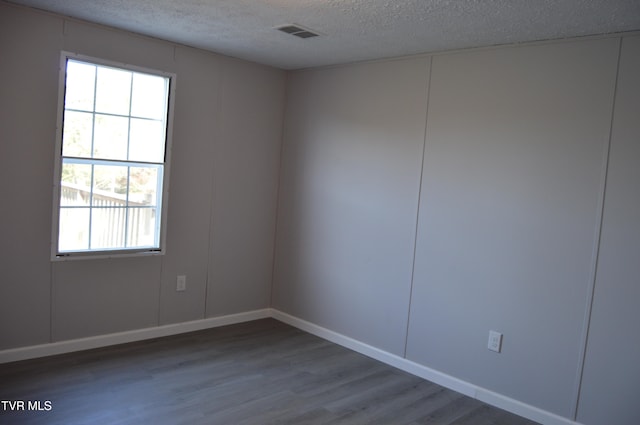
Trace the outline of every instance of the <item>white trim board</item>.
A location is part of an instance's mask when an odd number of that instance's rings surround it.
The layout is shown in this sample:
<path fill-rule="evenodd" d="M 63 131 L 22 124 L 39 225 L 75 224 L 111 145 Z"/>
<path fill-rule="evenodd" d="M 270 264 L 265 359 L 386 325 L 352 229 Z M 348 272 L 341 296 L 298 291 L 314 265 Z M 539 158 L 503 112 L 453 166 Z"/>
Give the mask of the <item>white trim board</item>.
<path fill-rule="evenodd" d="M 483 388 L 393 354 L 354 339 L 274 309 L 271 309 L 271 317 L 312 334 L 335 343 L 409 373 L 499 408 L 521 416 L 545 425 L 581 425 L 578 423 L 566 418 Z"/>
<path fill-rule="evenodd" d="M 120 344 L 167 336 L 223 326 L 271 317 L 270 309 L 262 309 L 253 311 L 186 322 L 121 332 L 84 338 L 56 342 L 5 350 L 0 350 L 0 364 L 5 363 L 73 352 Z"/>
<path fill-rule="evenodd" d="M 5 350 L 0 350 L 0 364 L 16 361 L 67 353 L 173 335 L 223 326 L 266 318 L 273 318 L 287 324 L 414 375 L 481 401 L 545 425 L 581 425 L 579 423 L 478 386 L 388 352 L 328 329 L 272 308 L 266 308 L 247 312 L 180 323 L 58 342 Z"/>

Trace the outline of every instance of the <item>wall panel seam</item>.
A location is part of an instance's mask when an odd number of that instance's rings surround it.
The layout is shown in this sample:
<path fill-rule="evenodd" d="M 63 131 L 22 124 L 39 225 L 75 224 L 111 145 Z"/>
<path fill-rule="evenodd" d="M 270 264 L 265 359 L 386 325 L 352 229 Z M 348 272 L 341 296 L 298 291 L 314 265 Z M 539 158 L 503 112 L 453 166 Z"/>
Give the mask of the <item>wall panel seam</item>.
<path fill-rule="evenodd" d="M 215 115 L 213 119 L 214 126 L 214 130 L 212 135 L 211 146 L 212 163 L 210 179 L 209 214 L 208 243 L 205 283 L 204 294 L 203 318 L 207 318 L 209 286 L 213 284 L 211 271 L 213 262 L 212 255 L 214 251 L 215 223 L 215 208 L 216 182 L 216 172 L 217 168 L 216 153 L 216 145 L 220 139 L 220 125 L 224 121 L 220 119 L 222 100 L 223 81 L 226 75 L 227 69 L 227 63 L 221 63 L 220 68 L 221 72 L 215 82 L 216 86 Z"/>
<path fill-rule="evenodd" d="M 608 136 L 603 148 L 601 175 L 601 180 L 599 189 L 596 222 L 593 245 L 591 265 L 589 273 L 589 277 L 586 302 L 581 335 L 581 343 L 578 360 L 574 390 L 573 403 L 570 414 L 572 420 L 577 421 L 578 412 L 586 357 L 591 317 L 594 299 L 598 268 L 604 213 L 608 173 L 613 129 L 614 125 L 615 109 L 616 99 L 620 69 L 620 62 L 622 50 L 622 38 L 618 38 L 618 45 L 617 60 L 613 85 L 613 91 L 611 99 L 611 110 L 609 120 Z"/>
<path fill-rule="evenodd" d="M 429 107 L 433 57 L 430 56 L 427 66 L 428 76 L 426 87 L 425 99 L 426 105 L 425 109 L 423 137 L 421 161 L 419 181 L 416 214 L 414 233 L 413 254 L 408 305 L 407 309 L 406 324 L 403 357 L 406 358 L 407 352 L 411 314 L 411 308 L 414 284 L 418 234 L 420 213 L 420 209 L 422 193 L 422 187 L 424 171 L 424 166 L 426 151 L 427 127 L 428 123 Z"/>
<path fill-rule="evenodd" d="M 272 257 L 271 272 L 269 299 L 269 307 L 273 307 L 273 301 L 275 288 L 275 281 L 278 243 L 278 231 L 280 219 L 280 208 L 282 179 L 285 144 L 285 130 L 288 105 L 289 91 L 290 73 L 286 71 L 284 78 L 284 90 L 282 101 L 282 115 L 280 125 L 280 144 L 277 183 L 275 205 L 275 219 L 273 231 Z"/>

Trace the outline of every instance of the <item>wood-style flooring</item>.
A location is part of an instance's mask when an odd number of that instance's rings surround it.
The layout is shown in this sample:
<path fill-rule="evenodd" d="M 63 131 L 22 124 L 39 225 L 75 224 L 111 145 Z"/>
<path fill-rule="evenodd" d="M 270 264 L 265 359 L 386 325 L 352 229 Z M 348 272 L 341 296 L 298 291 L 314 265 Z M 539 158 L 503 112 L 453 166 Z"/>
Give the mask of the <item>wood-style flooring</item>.
<path fill-rule="evenodd" d="M 0 400 L 23 401 L 40 401 L 42 409 L 46 408 L 45 400 L 51 402 L 51 411 L 21 411 L 0 410 L 0 423 L 13 425 L 134 424 L 166 425 L 183 424 L 265 425 L 270 424 L 347 424 L 530 425 L 534 423 L 414 376 L 272 319 L 266 319 L 185 334 L 98 349 L 0 365 Z"/>

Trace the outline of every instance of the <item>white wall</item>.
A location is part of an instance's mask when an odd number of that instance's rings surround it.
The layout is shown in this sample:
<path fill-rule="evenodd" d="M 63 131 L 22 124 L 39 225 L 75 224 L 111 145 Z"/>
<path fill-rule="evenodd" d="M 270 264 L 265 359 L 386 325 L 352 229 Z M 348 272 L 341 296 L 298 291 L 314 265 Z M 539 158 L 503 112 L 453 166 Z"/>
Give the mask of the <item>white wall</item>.
<path fill-rule="evenodd" d="M 614 37 L 458 52 L 433 56 L 429 71 L 429 58 L 415 58 L 291 73 L 288 87 L 273 299 L 274 308 L 480 387 L 529 406 L 525 409 L 552 423 L 574 420 L 594 282 L 620 40 Z M 616 134 L 626 141 L 613 142 L 608 189 L 617 191 L 607 201 L 600 264 L 589 343 L 578 419 L 585 424 L 637 424 L 639 416 L 633 400 L 638 374 L 639 335 L 635 329 L 640 321 L 637 287 L 638 236 L 633 229 L 639 228 L 637 181 L 638 43 L 627 37 L 623 52 L 621 84 L 616 105 Z M 486 350 L 489 329 L 504 333 L 502 354 Z M 607 345 L 608 332 L 614 332 L 616 346 Z M 610 374 L 609 359 L 619 362 Z"/>
<path fill-rule="evenodd" d="M 0 186 L 2 197 L 0 216 L 0 350 L 249 311 L 269 307 L 285 76 L 282 71 L 74 20 L 0 3 Z M 61 50 L 177 73 L 166 254 L 160 257 L 50 262 L 52 187 L 60 54 Z M 175 292 L 176 275 L 187 274 L 187 292 Z"/>

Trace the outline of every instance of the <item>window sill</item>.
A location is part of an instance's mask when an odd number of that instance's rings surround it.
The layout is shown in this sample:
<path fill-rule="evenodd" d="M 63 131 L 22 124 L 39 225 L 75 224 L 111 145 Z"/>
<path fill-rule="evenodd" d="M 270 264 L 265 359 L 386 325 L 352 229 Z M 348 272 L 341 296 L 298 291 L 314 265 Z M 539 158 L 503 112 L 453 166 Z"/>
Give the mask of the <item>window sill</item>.
<path fill-rule="evenodd" d="M 124 250 L 85 252 L 73 252 L 58 254 L 54 254 L 51 259 L 52 262 L 77 261 L 78 260 L 96 260 L 120 258 L 152 257 L 164 255 L 164 250 L 158 249 L 148 249 L 144 250 Z"/>

